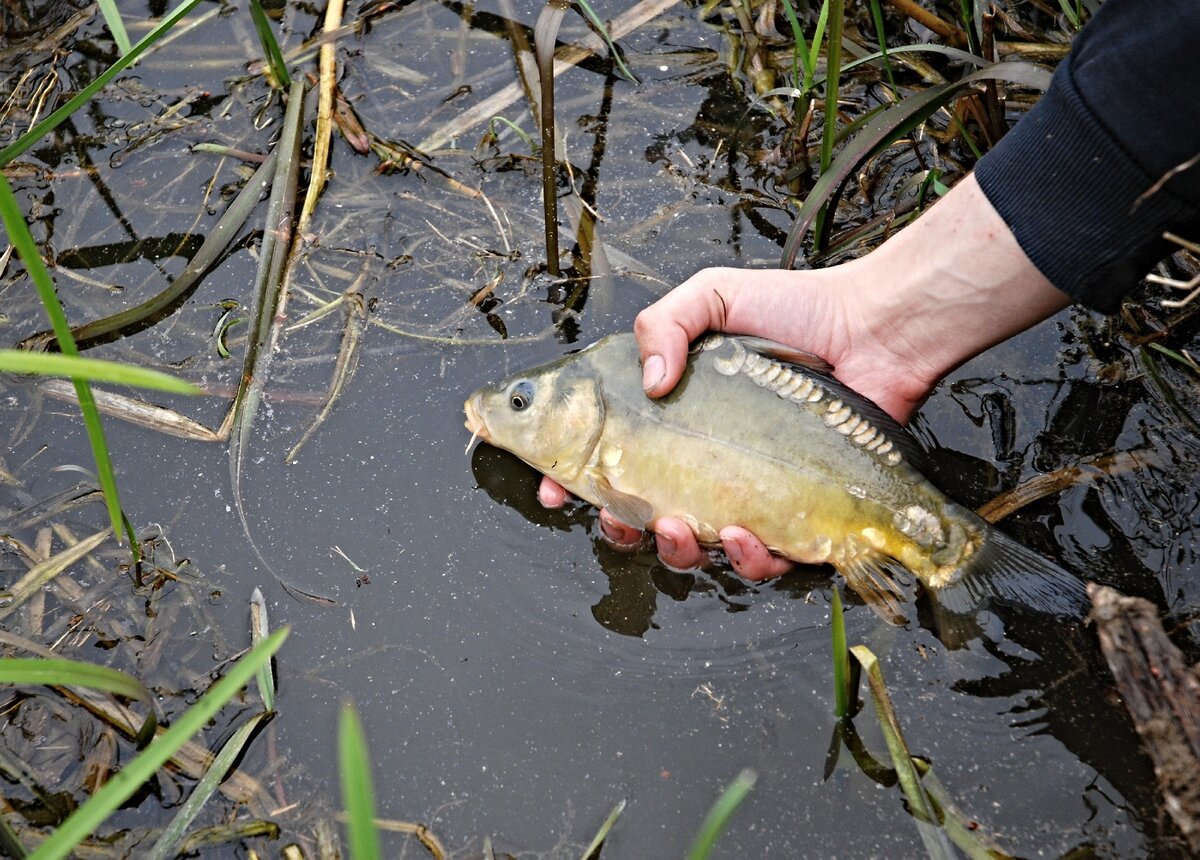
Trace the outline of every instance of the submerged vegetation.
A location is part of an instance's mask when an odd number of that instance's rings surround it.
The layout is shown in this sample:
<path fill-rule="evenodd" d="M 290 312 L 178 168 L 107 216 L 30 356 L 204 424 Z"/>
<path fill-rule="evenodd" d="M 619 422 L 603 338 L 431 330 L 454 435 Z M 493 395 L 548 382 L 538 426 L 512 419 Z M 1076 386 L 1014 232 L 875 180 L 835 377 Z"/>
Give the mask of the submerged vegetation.
<path fill-rule="evenodd" d="M 228 479 L 220 484 L 241 529 L 220 539 L 238 543 L 245 570 L 259 566 L 320 612 L 339 599 L 327 581 L 312 585 L 257 544 L 247 467 L 262 455 L 272 389 L 282 404 L 304 360 L 276 358 L 286 338 L 313 335 L 325 392 L 295 395 L 316 415 L 285 447 L 289 464 L 311 449 L 352 384 L 369 336 L 390 339 L 380 354 L 404 356 L 404 350 L 577 340 L 586 318 L 628 317 L 635 299 L 613 287 L 619 277 L 657 293 L 671 283 L 665 261 L 638 259 L 688 200 L 712 199 L 734 224 L 728 244 L 740 249 L 747 224 L 782 255 L 782 265 L 822 265 L 865 250 L 908 221 L 970 168 L 1044 88 L 1092 4 L 1033 2 L 1026 18 L 968 3 L 641 0 L 621 9 L 551 0 L 535 25 L 511 5 L 443 4 L 461 23 L 450 91 L 424 96 L 425 117 L 410 130 L 377 113 L 372 86 L 409 100 L 429 75 L 363 39 L 393 16 L 421 14 L 421 3 L 370 1 L 347 16 L 333 0 L 319 25 L 303 7 L 211 7 L 189 0 L 150 22 L 103 0 L 99 16 L 64 4 L 21 4 L 2 57 L 7 84 L 0 125 L 0 210 L 5 226 L 0 331 L 14 335 L 0 355 L 5 389 L 58 422 L 76 422 L 75 414 L 46 414 L 45 398 L 77 401 L 94 458 L 91 468 L 40 463 L 41 450 L 14 459 L 32 431 L 24 416 L 7 431 L 0 462 L 0 516 L 5 577 L 0 587 L 0 683 L 5 684 L 0 848 L 10 856 L 276 856 L 340 856 L 339 821 L 352 857 L 382 856 L 380 834 L 402 833 L 416 855 L 451 856 L 429 824 L 378 818 L 364 733 L 382 749 L 407 727 L 362 726 L 352 706 L 343 707 L 335 744 L 342 768 L 342 802 L 280 750 L 273 656 L 289 633 L 269 633 L 263 596 L 253 599 L 251 632 L 242 635 L 242 590 L 227 598 L 228 572 L 199 569 L 170 538 L 184 511 L 160 508 L 156 493 L 119 497 L 117 474 L 130 471 L 125 435 L 148 432 L 227 446 Z M 872 647 L 849 645 L 837 589 L 832 590 L 834 733 L 826 779 L 845 748 L 870 781 L 900 788 L 929 856 L 996 856 L 906 742 Z M 1129 372 L 1106 352 L 1115 336 L 1134 346 L 1153 400 L 1194 431 L 1200 392 L 1195 358 L 1197 245 L 1183 236 L 1179 257 L 1153 281 L 1187 297 L 1133 306 L 1085 346 L 1101 374 Z M 599 191 L 613 103 L 677 81 L 640 82 L 659 63 L 707 69 L 717 56 L 728 72 L 707 126 L 646 148 L 661 170 L 654 184 L 616 177 L 608 200 Z M 246 67 L 222 51 L 197 53 L 228 89 L 218 94 L 155 80 L 175 60 L 171 40 L 216 30 L 224 16 L 239 16 L 260 42 Z M 141 154 L 165 173 L 120 192 L 192 223 L 152 250 L 127 220 L 105 179 Z M 1131 467 L 1129 458 L 1107 457 L 1051 468 L 994 501 L 994 517 Z M 721 47 L 661 54 L 623 55 L 621 43 L 661 26 L 663 42 L 678 17 L 697 20 Z M 689 858 L 704 860 L 756 782 L 748 769 L 728 784 L 693 837 Z M 578 87 L 556 95 L 556 76 L 581 65 L 600 72 L 600 110 L 568 123 L 562 110 L 579 111 Z M 860 674 L 866 677 L 891 766 L 874 760 L 854 727 Z M 56 182 L 90 182 L 108 209 L 101 227 L 55 198 Z M 512 47 L 497 71 L 467 73 L 477 32 Z M 578 857 L 598 857 L 638 797 L 620 801 Z M 379 185 L 398 173 L 421 183 L 401 192 L 405 212 L 384 211 Z M 158 403 L 91 385 L 131 386 L 204 397 Z M 84 473 L 73 486 L 47 493 L 41 479 L 55 468 Z M 376 289 L 397 271 L 419 274 L 409 292 Z M 228 299 L 198 307 L 197 290 L 218 278 Z M 579 168 L 578 128 L 595 137 L 590 164 Z M 79 261 L 80 236 L 91 230 L 107 237 Z M 96 106 L 107 97 L 136 120 L 107 118 Z M 374 159 L 355 186 L 350 152 Z M 339 549 L 359 590 L 372 578 Z M 627 200 L 662 194 L 662 204 L 632 211 Z M 64 56 L 83 57 L 64 84 Z M 91 162 L 93 146 L 110 160 L 105 169 Z M 291 672 L 323 679 L 324 665 Z M 378 232 L 350 233 L 369 220 Z"/>

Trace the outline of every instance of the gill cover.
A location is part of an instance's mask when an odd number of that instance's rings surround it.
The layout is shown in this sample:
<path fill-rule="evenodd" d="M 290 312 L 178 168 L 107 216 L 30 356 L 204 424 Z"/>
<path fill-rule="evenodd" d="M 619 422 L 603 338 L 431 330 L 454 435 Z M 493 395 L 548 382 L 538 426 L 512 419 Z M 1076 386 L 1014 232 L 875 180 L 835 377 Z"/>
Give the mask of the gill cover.
<path fill-rule="evenodd" d="M 483 389 L 479 398 L 480 410 L 493 444 L 510 451 L 537 469 L 564 483 L 573 481 L 587 462 L 598 440 L 604 424 L 605 409 L 602 392 L 598 381 L 584 374 L 571 372 L 571 364 L 556 363 L 506 379 L 497 386 Z"/>

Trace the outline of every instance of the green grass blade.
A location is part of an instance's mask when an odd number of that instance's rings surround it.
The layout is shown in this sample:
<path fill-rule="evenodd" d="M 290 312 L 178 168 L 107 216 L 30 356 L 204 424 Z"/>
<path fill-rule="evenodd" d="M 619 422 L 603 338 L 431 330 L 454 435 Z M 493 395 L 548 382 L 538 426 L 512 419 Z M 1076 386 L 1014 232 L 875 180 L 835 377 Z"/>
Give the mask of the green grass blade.
<path fill-rule="evenodd" d="M 104 666 L 66 659 L 36 658 L 9 658 L 0 660 L 0 685 L 39 685 L 76 686 L 115 694 L 151 703 L 150 693 L 138 680 L 120 671 Z"/>
<path fill-rule="evenodd" d="M 531 151 L 536 151 L 537 147 L 536 143 L 530 135 L 513 122 L 502 116 L 494 116 L 489 122 L 489 131 L 493 136 L 497 136 L 495 127 L 497 122 L 505 124 L 529 147 Z"/>
<path fill-rule="evenodd" d="M 809 51 L 805 67 L 805 79 L 803 89 L 808 90 L 812 88 L 815 78 L 816 64 L 820 51 L 829 17 L 831 0 L 823 0 L 816 27 L 809 47 Z"/>
<path fill-rule="evenodd" d="M 179 846 L 185 837 L 186 832 L 207 801 L 215 792 L 228 771 L 242 751 L 250 737 L 263 721 L 270 717 L 270 713 L 259 713 L 251 718 L 234 733 L 214 759 L 186 801 L 152 847 L 144 860 L 168 860 L 177 856 Z"/>
<path fill-rule="evenodd" d="M 792 53 L 792 64 L 793 86 L 799 88 L 804 80 L 808 79 L 808 50 L 802 27 L 799 22 L 792 4 L 791 0 L 783 0 L 783 10 L 790 27 L 794 41 Z M 804 79 L 801 78 L 800 69 L 802 64 L 806 73 Z"/>
<path fill-rule="evenodd" d="M 60 107 L 11 144 L 0 151 L 0 167 L 6 165 L 59 125 L 89 100 L 114 77 L 134 62 L 201 1 L 199 0 L 186 0 L 173 10 L 154 28 L 111 66 Z"/>
<path fill-rule="evenodd" d="M 286 67 L 280 48 L 272 30 L 267 16 L 258 0 L 250 0 L 250 10 L 252 18 L 274 80 L 278 88 L 287 90 L 291 87 L 291 79 Z"/>
<path fill-rule="evenodd" d="M 821 173 L 827 170 L 832 159 L 832 150 L 836 129 L 842 43 L 842 35 L 844 19 L 844 0 L 829 0 L 828 5 L 829 30 L 826 51 L 826 77 L 824 101 L 824 118 L 820 159 Z"/>
<path fill-rule="evenodd" d="M 76 357 L 78 352 L 63 310 L 59 302 L 52 282 L 7 179 L 0 174 L 0 214 L 10 241 L 17 251 L 38 293 L 56 336 L 61 352 Z M 73 381 L 97 470 L 98 477 L 115 534 L 120 535 L 127 521 L 123 516 L 110 457 L 98 411 L 87 382 L 76 379 Z M 126 533 L 136 560 L 140 560 L 137 539 L 130 528 Z"/>
<path fill-rule="evenodd" d="M 832 151 L 837 129 L 837 107 L 839 90 L 843 24 L 844 20 L 844 0 L 830 0 L 827 4 L 829 24 L 828 39 L 826 50 L 826 80 L 824 90 L 822 141 L 820 151 L 820 171 L 822 175 L 827 171 L 832 160 Z M 824 242 L 827 208 L 823 206 L 817 213 L 815 223 L 815 246 L 818 250 Z"/>
<path fill-rule="evenodd" d="M 1031 87 L 1043 89 L 1049 85 L 1050 73 L 1034 64 L 1021 62 L 1002 62 L 979 69 L 965 76 L 961 80 L 929 88 L 878 114 L 865 124 L 859 134 L 843 148 L 827 170 L 823 171 L 807 197 L 790 229 L 781 260 L 781 268 L 792 268 L 804 237 L 824 206 L 831 201 L 844 182 L 862 162 L 920 124 L 940 107 L 954 98 L 964 89 L 984 79 L 993 78 Z"/>
<path fill-rule="evenodd" d="M 864 645 L 855 645 L 850 650 L 866 674 L 875 706 L 877 718 L 883 733 L 902 789 L 914 815 L 923 820 L 936 823 L 926 797 L 896 716 L 876 656 Z"/>
<path fill-rule="evenodd" d="M 870 5 L 874 25 L 876 29 L 880 51 L 887 77 L 895 100 L 899 101 L 899 92 L 894 78 L 893 69 L 889 57 L 880 0 L 871 0 Z"/>
<path fill-rule="evenodd" d="M 375 811 L 374 793 L 370 773 L 370 763 L 361 722 L 353 705 L 348 703 L 343 706 L 339 723 L 339 758 L 343 799 L 346 808 L 348 833 L 350 849 L 349 856 L 355 860 L 376 860 L 382 856 L 377 830 L 374 823 Z"/>
<path fill-rule="evenodd" d="M 301 158 L 301 146 L 304 121 L 304 82 L 295 80 L 289 92 L 283 126 L 275 149 L 279 154 L 273 178 L 254 289 L 254 297 L 249 322 L 251 330 L 242 366 L 242 373 L 232 409 L 233 415 L 229 437 L 229 466 L 234 506 L 248 542 L 255 556 L 273 578 L 292 595 L 328 604 L 334 601 L 291 586 L 275 572 L 253 539 L 242 500 L 242 483 L 246 453 L 249 447 L 253 426 L 267 381 L 281 324 L 277 311 L 281 305 L 286 266 L 294 234 L 294 217 Z"/>
<path fill-rule="evenodd" d="M 752 769 L 744 769 L 727 787 L 708 812 L 687 856 L 689 860 L 706 860 L 719 837 L 733 815 L 755 784 L 757 776 Z"/>
<path fill-rule="evenodd" d="M 24 860 L 28 856 L 28 852 L 19 837 L 4 818 L 0 816 L 0 850 L 7 856 L 16 860 Z"/>
<path fill-rule="evenodd" d="M 835 585 L 832 590 L 832 649 L 835 702 L 835 716 L 841 718 L 850 714 L 851 702 L 849 652 L 847 648 L 843 609 L 838 588 Z"/>
<path fill-rule="evenodd" d="M 979 33 L 975 16 L 975 0 L 960 0 L 960 9 L 962 21 L 968 37 L 968 46 L 971 52 L 982 57 Z"/>
<path fill-rule="evenodd" d="M 190 383 L 166 373 L 110 361 L 83 357 L 48 353 L 33 353 L 23 350 L 0 349 L 0 371 L 21 374 L 31 374 L 82 379 L 92 382 L 103 382 L 151 389 L 182 394 L 203 394 L 202 390 Z"/>
<path fill-rule="evenodd" d="M 593 839 L 581 856 L 581 860 L 590 860 L 598 851 L 607 838 L 610 831 L 626 807 L 626 799 L 622 799 L 615 806 L 603 823 Z"/>
<path fill-rule="evenodd" d="M 595 12 L 586 0 L 576 0 L 585 17 L 607 45 L 610 55 L 621 74 L 631 83 L 639 84 L 640 80 L 627 66 L 621 53 L 611 36 L 606 25 Z"/>
<path fill-rule="evenodd" d="M 955 61 L 979 67 L 988 65 L 987 61 L 966 51 L 949 46 L 937 44 L 923 44 L 919 45 L 901 46 L 888 49 L 888 56 L 892 57 L 905 54 L 926 54 L 930 53 L 943 55 Z M 884 54 L 877 51 L 858 58 L 853 61 L 842 64 L 840 70 L 843 75 L 847 72 L 863 65 L 883 59 Z M 824 78 L 815 81 L 815 85 L 824 85 Z"/>
<path fill-rule="evenodd" d="M 288 629 L 284 627 L 235 663 L 227 674 L 216 683 L 170 727 L 80 807 L 30 855 L 33 860 L 48 860 L 68 857 L 74 848 L 84 839 L 90 836 L 104 820 L 134 794 L 173 755 L 189 740 L 201 731 L 223 706 L 242 689 L 262 664 L 270 659 L 287 638 Z"/>
<path fill-rule="evenodd" d="M 98 4 L 121 55 L 129 53 L 133 49 L 118 9 L 115 0 L 98 0 Z"/>

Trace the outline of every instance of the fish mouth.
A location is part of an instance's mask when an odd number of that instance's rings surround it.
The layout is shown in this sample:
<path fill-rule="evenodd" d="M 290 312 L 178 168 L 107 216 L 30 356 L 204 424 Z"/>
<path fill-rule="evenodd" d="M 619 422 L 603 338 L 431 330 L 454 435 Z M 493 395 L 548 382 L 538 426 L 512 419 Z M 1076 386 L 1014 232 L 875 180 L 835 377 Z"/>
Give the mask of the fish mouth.
<path fill-rule="evenodd" d="M 468 453 L 477 439 L 481 439 L 486 442 L 491 442 L 491 437 L 487 427 L 481 415 L 482 393 L 478 391 L 464 402 L 464 410 L 466 417 L 465 426 L 472 434 L 471 438 L 466 447 Z"/>

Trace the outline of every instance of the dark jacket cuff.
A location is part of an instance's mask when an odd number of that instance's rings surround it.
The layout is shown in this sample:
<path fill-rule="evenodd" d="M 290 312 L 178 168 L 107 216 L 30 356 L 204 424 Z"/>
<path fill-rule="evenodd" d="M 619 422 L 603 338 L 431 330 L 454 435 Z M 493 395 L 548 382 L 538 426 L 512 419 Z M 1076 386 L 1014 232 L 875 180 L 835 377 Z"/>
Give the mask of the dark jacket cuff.
<path fill-rule="evenodd" d="M 1099 121 L 1082 98 L 1072 78 L 1070 58 L 1057 71 L 1047 95 L 976 165 L 976 176 L 982 190 L 1009 227 L 1032 262 L 1058 288 L 1078 302 L 1104 312 L 1116 311 L 1122 298 L 1174 247 L 1162 238 L 1164 230 L 1189 231 L 1195 236 L 1200 225 L 1200 211 L 1165 188 L 1142 198 L 1161 177 L 1147 175 Z"/>

